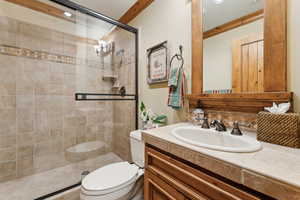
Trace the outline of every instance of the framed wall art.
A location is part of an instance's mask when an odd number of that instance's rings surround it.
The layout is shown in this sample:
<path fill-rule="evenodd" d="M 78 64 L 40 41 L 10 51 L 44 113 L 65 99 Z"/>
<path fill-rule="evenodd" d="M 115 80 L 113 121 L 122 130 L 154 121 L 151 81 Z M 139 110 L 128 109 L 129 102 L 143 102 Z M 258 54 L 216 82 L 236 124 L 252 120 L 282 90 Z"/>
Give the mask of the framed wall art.
<path fill-rule="evenodd" d="M 162 83 L 168 81 L 168 69 L 169 71 L 168 62 L 168 54 L 167 41 L 164 42 L 159 44 L 155 46 L 150 48 L 147 50 L 148 64 L 148 75 L 147 80 L 148 84 Z"/>

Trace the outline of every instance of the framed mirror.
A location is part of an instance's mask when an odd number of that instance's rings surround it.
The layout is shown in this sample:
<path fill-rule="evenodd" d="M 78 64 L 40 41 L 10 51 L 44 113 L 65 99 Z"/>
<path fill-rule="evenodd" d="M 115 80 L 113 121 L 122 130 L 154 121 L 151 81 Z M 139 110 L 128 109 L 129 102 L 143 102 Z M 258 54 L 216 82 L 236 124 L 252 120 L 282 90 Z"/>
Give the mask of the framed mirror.
<path fill-rule="evenodd" d="M 264 42 L 264 19 L 263 15 L 264 11 L 264 0 L 204 0 L 203 3 L 203 93 L 213 94 L 214 93 L 235 93 L 264 92 L 264 82 L 263 78 L 264 68 L 263 60 Z"/>
<path fill-rule="evenodd" d="M 249 110 L 257 111 L 273 102 L 288 101 L 292 101 L 292 93 L 287 92 L 287 20 L 286 16 L 287 10 L 287 0 L 192 0 L 192 94 L 189 96 L 190 102 L 197 102 L 202 101 L 202 105 L 207 100 L 210 107 L 219 106 L 225 109 L 233 105 L 236 111 L 245 106 Z"/>

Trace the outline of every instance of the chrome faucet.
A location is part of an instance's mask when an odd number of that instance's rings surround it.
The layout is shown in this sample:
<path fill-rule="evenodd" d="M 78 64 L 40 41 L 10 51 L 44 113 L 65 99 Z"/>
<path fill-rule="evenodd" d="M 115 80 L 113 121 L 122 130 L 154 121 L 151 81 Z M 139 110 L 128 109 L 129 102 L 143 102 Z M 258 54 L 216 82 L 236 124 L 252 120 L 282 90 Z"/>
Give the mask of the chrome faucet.
<path fill-rule="evenodd" d="M 224 123 L 220 120 L 215 120 L 211 121 L 210 125 L 211 127 L 215 127 L 215 129 L 216 131 L 223 132 L 227 131 L 227 129 Z"/>

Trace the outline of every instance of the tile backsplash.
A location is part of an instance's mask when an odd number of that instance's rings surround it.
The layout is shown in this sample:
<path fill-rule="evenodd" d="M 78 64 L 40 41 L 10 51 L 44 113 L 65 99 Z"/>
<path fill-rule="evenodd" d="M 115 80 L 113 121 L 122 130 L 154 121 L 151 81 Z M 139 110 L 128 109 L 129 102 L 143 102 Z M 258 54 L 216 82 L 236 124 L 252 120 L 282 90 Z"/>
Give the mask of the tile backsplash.
<path fill-rule="evenodd" d="M 239 123 L 240 127 L 242 130 L 255 131 L 257 130 L 257 114 L 253 113 L 235 112 L 223 111 L 205 110 L 205 114 L 209 121 L 216 120 L 222 120 L 227 127 L 233 127 L 233 123 L 236 121 Z M 192 122 L 192 113 L 193 109 L 191 107 L 188 116 L 188 120 Z"/>

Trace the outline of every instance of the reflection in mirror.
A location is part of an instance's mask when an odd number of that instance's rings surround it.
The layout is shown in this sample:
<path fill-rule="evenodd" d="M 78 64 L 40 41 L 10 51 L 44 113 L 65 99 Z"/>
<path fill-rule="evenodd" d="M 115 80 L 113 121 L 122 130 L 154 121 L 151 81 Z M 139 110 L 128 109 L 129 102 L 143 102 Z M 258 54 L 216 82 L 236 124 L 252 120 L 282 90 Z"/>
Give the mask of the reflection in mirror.
<path fill-rule="evenodd" d="M 263 34 L 264 29 L 263 8 L 263 0 L 204 0 L 204 5 L 203 12 L 204 18 L 203 37 L 203 68 L 204 74 L 203 78 L 204 86 L 204 93 L 237 93 L 264 92 L 263 81 L 264 66 L 263 57 L 264 41 Z"/>

